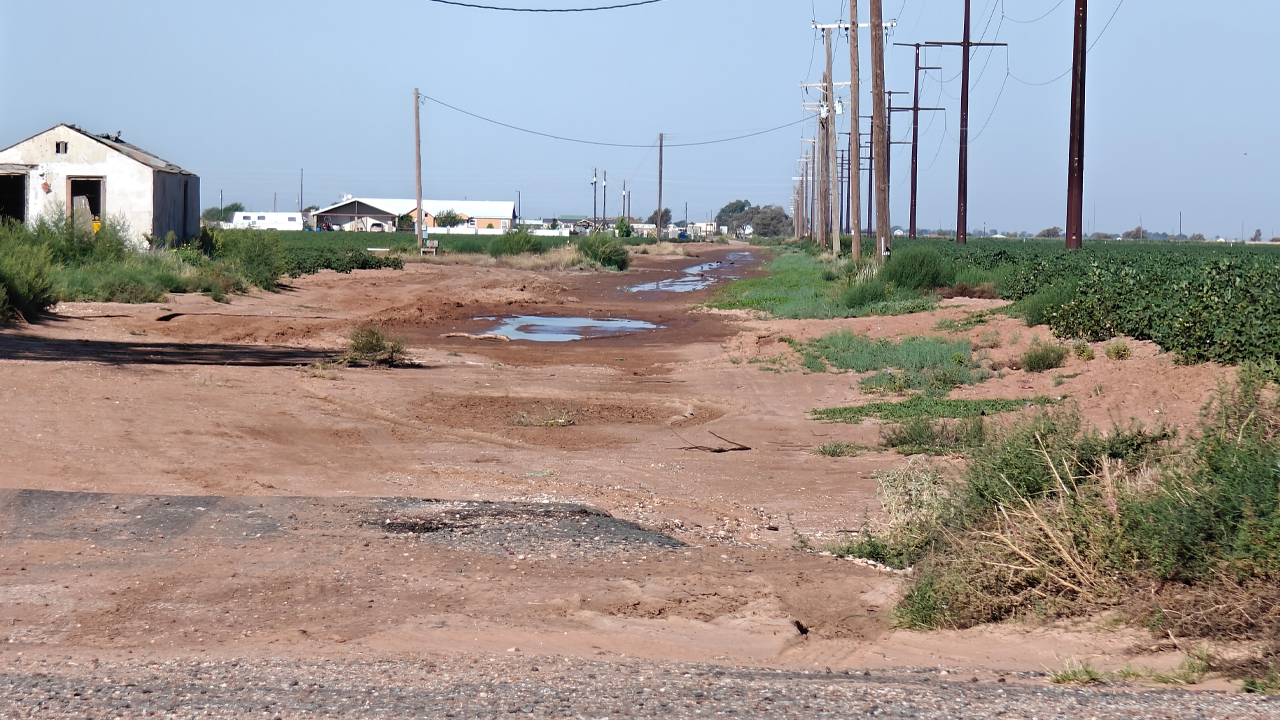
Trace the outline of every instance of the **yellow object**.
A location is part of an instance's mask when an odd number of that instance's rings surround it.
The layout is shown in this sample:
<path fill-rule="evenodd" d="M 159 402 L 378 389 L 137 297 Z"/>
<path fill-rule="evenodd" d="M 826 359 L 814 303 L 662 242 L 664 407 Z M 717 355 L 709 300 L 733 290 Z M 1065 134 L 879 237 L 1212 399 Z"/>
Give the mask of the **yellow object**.
<path fill-rule="evenodd" d="M 94 233 L 98 232 L 101 228 L 101 222 L 97 220 L 95 220 L 92 225 L 93 225 L 93 229 Z"/>

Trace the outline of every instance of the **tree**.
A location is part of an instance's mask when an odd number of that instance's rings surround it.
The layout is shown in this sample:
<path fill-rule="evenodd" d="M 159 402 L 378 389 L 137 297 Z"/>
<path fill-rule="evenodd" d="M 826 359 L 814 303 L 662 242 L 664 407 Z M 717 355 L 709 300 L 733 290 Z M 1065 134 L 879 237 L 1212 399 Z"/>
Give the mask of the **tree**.
<path fill-rule="evenodd" d="M 1112 235 L 1108 233 L 1097 232 L 1090 237 L 1095 240 L 1109 240 L 1114 239 Z"/>
<path fill-rule="evenodd" d="M 1206 236 L 1201 233 L 1195 233 L 1190 236 L 1189 241 L 1194 242 L 1207 242 Z"/>
<path fill-rule="evenodd" d="M 1254 234 L 1251 240 L 1252 242 L 1259 243 L 1263 241 L 1263 235 L 1261 229 L 1257 229 Z"/>
<path fill-rule="evenodd" d="M 751 207 L 733 216 L 728 223 L 731 233 L 737 233 L 745 226 L 750 225 L 753 229 L 755 235 L 759 237 L 781 237 L 788 234 L 791 229 L 791 219 L 780 206 L 771 205 L 762 207 Z"/>
<path fill-rule="evenodd" d="M 461 216 L 457 214 L 454 210 L 450 209 L 440 213 L 435 216 L 434 220 L 437 227 L 448 228 L 457 226 L 463 223 Z"/>
<path fill-rule="evenodd" d="M 1128 240 L 1137 240 L 1146 239 L 1146 230 L 1140 225 L 1134 229 L 1123 233 L 1122 238 Z"/>
<path fill-rule="evenodd" d="M 662 218 L 660 224 L 658 220 L 658 213 L 656 210 L 649 216 L 648 223 L 652 224 L 659 225 L 659 230 L 663 229 L 671 223 L 672 213 L 671 208 L 665 208 L 662 212 Z"/>
<path fill-rule="evenodd" d="M 615 227 L 618 237 L 623 238 L 627 238 L 632 237 L 633 231 L 628 219 L 624 217 L 625 218 L 619 218 Z"/>
<path fill-rule="evenodd" d="M 211 207 L 205 210 L 201 215 L 201 219 L 207 223 L 222 222 L 230 222 L 236 213 L 245 211 L 245 207 L 242 203 L 234 202 L 221 207 Z"/>
<path fill-rule="evenodd" d="M 733 218 L 750 209 L 752 206 L 749 200 L 736 200 L 729 203 L 720 210 L 715 217 L 715 221 L 717 225 L 730 225 Z"/>
<path fill-rule="evenodd" d="M 1043 230 L 1037 234 L 1037 238 L 1055 239 L 1063 237 L 1063 230 L 1059 227 L 1055 226 Z"/>

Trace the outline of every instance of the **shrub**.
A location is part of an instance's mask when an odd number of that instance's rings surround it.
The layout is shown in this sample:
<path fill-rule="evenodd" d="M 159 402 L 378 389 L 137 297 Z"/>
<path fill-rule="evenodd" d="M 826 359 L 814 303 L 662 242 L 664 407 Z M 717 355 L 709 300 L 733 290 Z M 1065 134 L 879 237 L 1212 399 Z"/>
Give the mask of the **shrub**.
<path fill-rule="evenodd" d="M 1072 347 L 1074 353 L 1077 358 L 1083 361 L 1090 361 L 1095 358 L 1095 354 L 1091 345 L 1087 342 L 1083 340 L 1076 340 Z"/>
<path fill-rule="evenodd" d="M 603 265 L 624 272 L 630 265 L 630 255 L 625 245 L 615 238 L 599 235 L 590 235 L 580 239 L 578 243 L 579 251 L 586 257 Z"/>
<path fill-rule="evenodd" d="M 3 288 L 0 315 L 0 321 L 4 321 L 16 311 L 29 318 L 57 302 L 53 289 L 53 267 L 52 254 L 48 247 L 40 244 L 36 236 L 24 226 L 14 222 L 0 221 L 0 288 Z"/>
<path fill-rule="evenodd" d="M 882 444 L 903 454 L 918 454 L 945 455 L 957 453 L 982 445 L 986 438 L 986 425 L 981 415 L 964 420 L 950 422 L 940 421 L 931 421 L 923 417 L 912 419 L 901 425 L 889 425 L 881 429 Z"/>
<path fill-rule="evenodd" d="M 515 231 L 499 236 L 490 242 L 488 249 L 489 254 L 494 257 L 499 257 L 509 255 L 517 255 L 529 253 L 536 254 L 541 254 L 545 249 L 538 238 L 524 231 Z"/>
<path fill-rule="evenodd" d="M 1042 344 L 1037 339 L 1021 357 L 1021 367 L 1030 372 L 1041 372 L 1062 367 L 1070 351 L 1067 347 L 1056 344 Z"/>
<path fill-rule="evenodd" d="M 1129 359 L 1132 353 L 1131 349 L 1125 341 L 1117 339 L 1107 343 L 1104 347 L 1105 355 L 1110 359 L 1119 361 Z"/>
<path fill-rule="evenodd" d="M 1051 324 L 1055 312 L 1077 296 L 1077 287 L 1068 280 L 1049 286 L 1026 298 L 1016 303 L 1011 309 L 1013 313 L 1023 318 L 1028 327 Z"/>
<path fill-rule="evenodd" d="M 277 289 L 279 278 L 287 272 L 288 268 L 283 247 L 276 233 L 254 230 L 236 230 L 232 231 L 218 231 L 214 233 L 214 256 L 242 275 L 251 284 L 263 290 L 272 291 Z"/>
<path fill-rule="evenodd" d="M 394 366 L 403 362 L 405 346 L 401 340 L 388 340 L 382 327 L 375 323 L 362 323 L 351 330 L 348 347 L 348 353 L 344 359 L 350 363 Z"/>
<path fill-rule="evenodd" d="M 955 282 L 955 269 L 942 256 L 937 250 L 929 247 L 910 246 L 893 253 L 880 274 L 881 279 L 891 284 L 896 288 L 911 290 L 928 290 L 951 285 Z"/>
<path fill-rule="evenodd" d="M 888 283 L 879 278 L 872 278 L 859 282 L 855 282 L 848 285 L 841 293 L 839 299 L 840 305 L 851 310 L 859 310 L 876 303 L 884 302 L 888 299 L 889 291 Z"/>
<path fill-rule="evenodd" d="M 441 240 L 440 248 L 443 252 L 463 254 L 480 254 L 489 252 L 490 240 L 477 236 L 444 236 Z"/>

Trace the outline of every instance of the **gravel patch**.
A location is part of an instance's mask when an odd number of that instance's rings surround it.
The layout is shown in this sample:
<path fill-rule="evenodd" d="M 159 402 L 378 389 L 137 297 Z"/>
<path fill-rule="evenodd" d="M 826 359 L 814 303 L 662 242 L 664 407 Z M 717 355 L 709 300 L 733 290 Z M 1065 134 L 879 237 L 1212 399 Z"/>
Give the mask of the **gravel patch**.
<path fill-rule="evenodd" d="M 1081 689 L 1017 682 L 972 682 L 965 672 L 941 675 L 938 670 L 899 670 L 849 674 L 803 673 L 650 662 L 603 663 L 561 658 L 522 658 L 514 652 L 511 658 L 477 660 L 465 657 L 428 660 L 304 662 L 283 660 L 130 662 L 126 663 L 10 662 L 0 672 L 0 716 L 22 718 L 260 718 L 395 717 L 496 718 L 516 716 L 590 718 L 805 717 L 963 718 L 1167 718 L 1171 719 L 1270 718 L 1280 717 L 1280 699 L 1238 694 L 1121 688 Z"/>

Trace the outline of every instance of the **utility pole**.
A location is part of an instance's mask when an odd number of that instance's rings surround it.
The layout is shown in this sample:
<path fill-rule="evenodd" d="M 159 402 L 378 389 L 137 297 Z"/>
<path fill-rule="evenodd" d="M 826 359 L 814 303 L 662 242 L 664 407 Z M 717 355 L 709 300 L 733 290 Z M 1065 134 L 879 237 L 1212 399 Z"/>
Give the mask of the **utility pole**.
<path fill-rule="evenodd" d="M 598 176 L 598 170 L 593 167 L 593 178 L 591 182 L 593 189 L 593 211 L 592 220 L 593 226 L 598 226 L 598 194 L 597 190 Z"/>
<path fill-rule="evenodd" d="M 273 213 L 277 212 L 278 192 L 273 192 Z"/>
<path fill-rule="evenodd" d="M 603 172 L 603 215 L 602 222 L 607 225 L 608 221 L 607 204 L 607 170 Z"/>
<path fill-rule="evenodd" d="M 891 172 L 892 146 L 896 144 L 910 144 L 905 141 L 893 141 L 892 128 L 893 113 L 898 112 L 906 112 L 910 111 L 910 107 L 898 107 L 894 105 L 893 96 L 901 94 L 907 94 L 906 91 L 890 91 L 886 90 L 887 107 L 886 126 L 886 133 L 889 139 L 887 143 L 890 151 L 885 157 L 886 173 L 890 179 L 890 202 L 892 187 L 891 182 L 892 176 Z"/>
<path fill-rule="evenodd" d="M 930 42 L 929 45 L 941 45 L 960 46 L 963 52 L 962 60 L 961 117 L 959 136 L 958 191 L 956 244 L 967 244 L 968 180 L 968 123 L 970 84 L 971 47 L 984 47 L 1005 46 L 1005 43 L 972 43 L 971 38 L 971 0 L 965 0 L 963 38 L 962 42 Z"/>
<path fill-rule="evenodd" d="M 304 187 L 305 173 L 304 169 L 300 169 L 300 180 L 299 203 L 299 213 L 303 212 L 305 208 L 304 199 Z"/>
<path fill-rule="evenodd" d="M 664 134 L 660 133 L 659 138 L 659 162 L 658 185 L 658 207 L 656 223 L 657 227 L 657 239 L 661 241 L 664 228 L 663 225 L 663 201 L 662 196 L 663 192 Z"/>
<path fill-rule="evenodd" d="M 883 161 L 888 155 L 887 110 L 885 100 L 885 77 L 884 30 L 882 0 L 869 0 L 871 38 L 873 118 L 872 135 L 873 153 L 883 159 L 876 165 L 874 173 L 877 249 L 881 261 L 887 260 L 891 250 L 889 226 L 890 221 L 888 165 Z"/>
<path fill-rule="evenodd" d="M 850 0 L 849 31 L 849 39 L 851 62 L 851 106 L 850 110 L 851 126 L 849 145 L 849 189 L 850 225 L 852 237 L 851 257 L 858 259 L 861 253 L 861 208 L 860 167 L 855 166 L 861 154 L 859 134 L 860 130 L 860 72 L 858 6 L 857 0 Z"/>
<path fill-rule="evenodd" d="M 912 112 L 913 116 L 912 128 L 911 185 L 910 218 L 909 236 L 913 240 L 917 238 L 918 230 L 917 221 L 918 179 L 919 119 L 920 111 L 939 111 L 943 108 L 931 108 L 921 107 L 919 103 L 920 81 L 920 71 L 937 70 L 942 70 L 938 67 L 921 65 L 921 48 L 933 46 L 919 43 L 912 44 L 897 43 L 897 45 L 915 48 L 915 69 Z"/>
<path fill-rule="evenodd" d="M 839 175 L 837 153 L 837 131 L 836 122 L 838 101 L 835 96 L 832 57 L 832 28 L 824 28 L 824 35 L 826 54 L 826 71 L 824 91 L 827 105 L 826 146 L 827 155 L 823 158 L 827 165 L 828 187 L 828 215 L 823 217 L 827 222 L 827 231 L 830 241 L 830 246 L 835 256 L 839 257 L 841 240 L 839 202 Z"/>
<path fill-rule="evenodd" d="M 1076 0 L 1076 6 L 1070 126 L 1068 193 L 1065 245 L 1067 249 L 1081 249 L 1083 245 L 1083 203 L 1085 148 L 1085 113 L 1087 42 L 1087 0 Z"/>
<path fill-rule="evenodd" d="M 424 220 L 422 210 L 422 181 L 421 158 L 420 119 L 420 106 L 421 102 L 418 89 L 414 88 L 415 150 L 415 163 L 416 213 L 415 220 L 417 243 L 420 256 L 424 249 L 423 236 Z"/>

